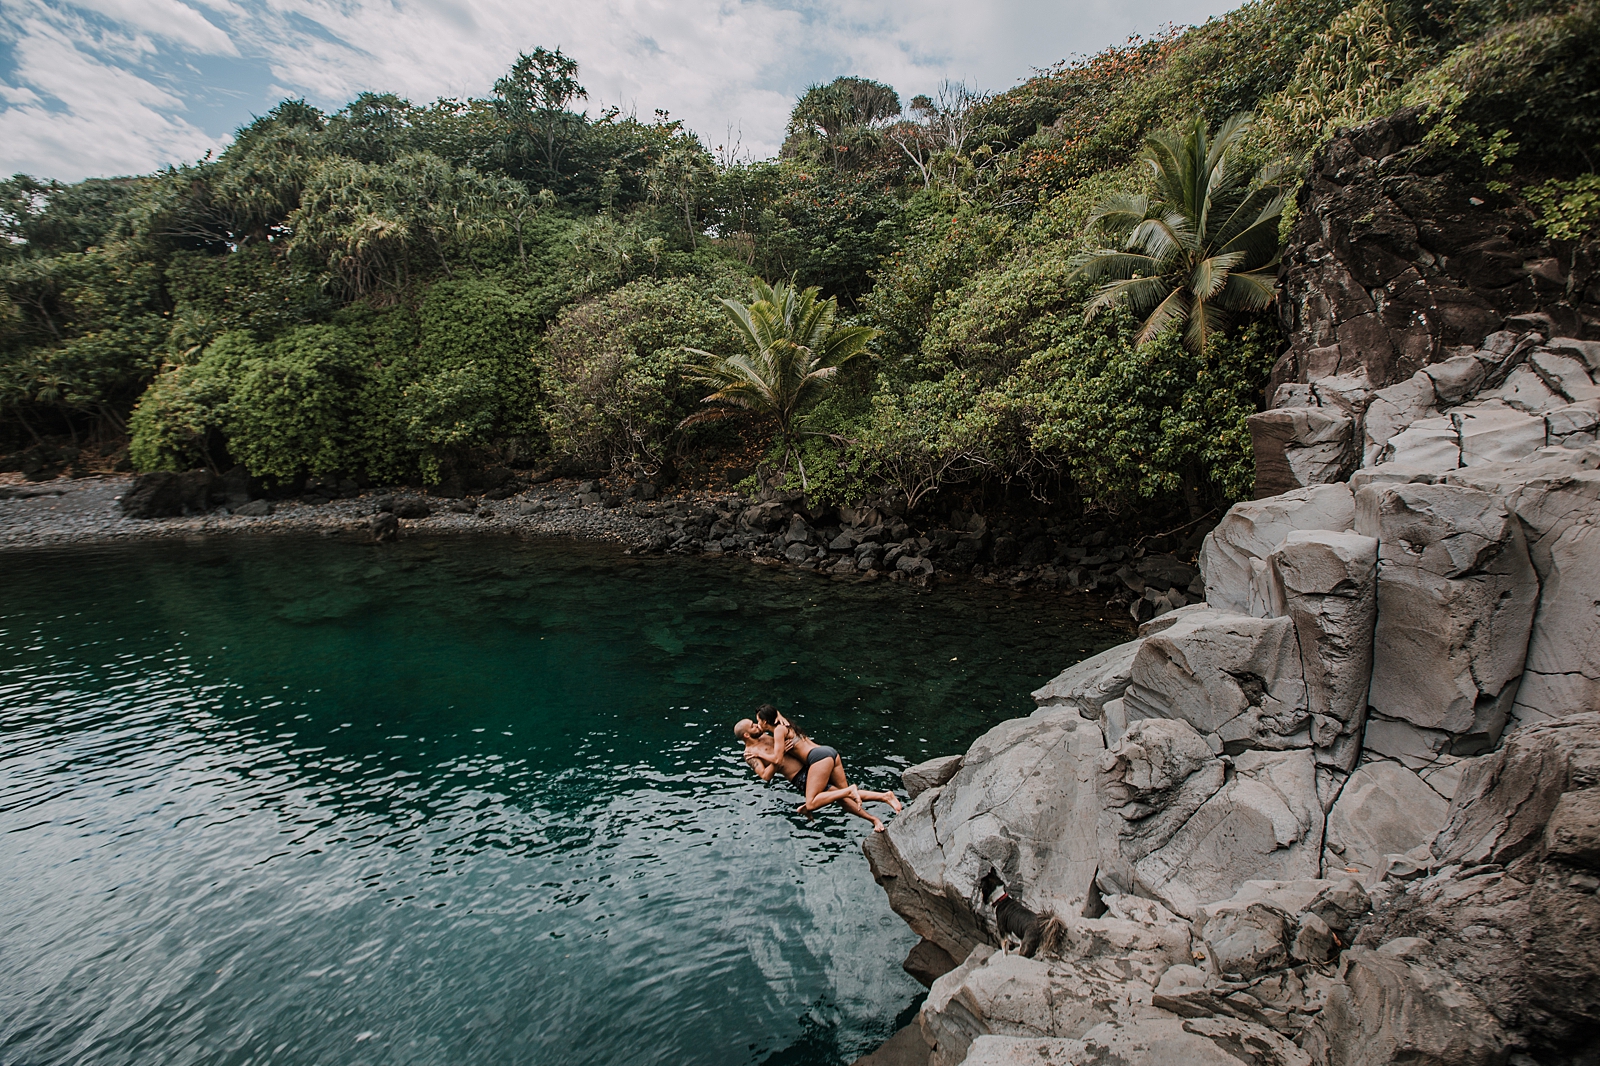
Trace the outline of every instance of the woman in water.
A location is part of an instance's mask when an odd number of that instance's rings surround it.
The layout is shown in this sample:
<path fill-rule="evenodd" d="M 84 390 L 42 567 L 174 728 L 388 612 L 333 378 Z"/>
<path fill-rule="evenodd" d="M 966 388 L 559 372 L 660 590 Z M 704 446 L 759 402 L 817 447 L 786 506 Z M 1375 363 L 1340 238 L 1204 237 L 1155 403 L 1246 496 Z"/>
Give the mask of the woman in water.
<path fill-rule="evenodd" d="M 835 749 L 814 742 L 769 705 L 761 705 L 756 723 L 743 719 L 734 730 L 746 743 L 745 758 L 763 780 L 770 780 L 774 771 L 782 772 L 806 798 L 797 809 L 809 815 L 829 803 L 837 802 L 852 813 L 871 822 L 875 831 L 884 831 L 884 824 L 862 807 L 862 800 L 888 803 L 897 813 L 903 807 L 893 792 L 864 791 L 848 783 L 839 754 Z M 760 740 L 763 733 L 771 733 L 770 742 Z"/>

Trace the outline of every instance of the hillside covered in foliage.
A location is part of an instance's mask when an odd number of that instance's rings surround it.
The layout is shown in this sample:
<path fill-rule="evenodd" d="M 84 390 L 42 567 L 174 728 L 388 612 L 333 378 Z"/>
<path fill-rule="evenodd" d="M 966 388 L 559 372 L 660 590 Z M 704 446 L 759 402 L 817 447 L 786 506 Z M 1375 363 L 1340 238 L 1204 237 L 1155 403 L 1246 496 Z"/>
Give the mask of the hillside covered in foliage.
<path fill-rule="evenodd" d="M 1063 62 L 993 95 L 955 84 L 905 102 L 891 87 L 855 77 L 812 88 L 797 101 L 781 157 L 752 162 L 707 145 L 673 119 L 587 111 L 578 65 L 558 51 L 525 54 L 484 98 L 422 104 L 366 93 L 333 115 L 289 99 L 240 131 L 219 156 L 154 174 L 61 184 L 16 175 L 0 188 L 0 451 L 120 456 L 135 470 L 246 467 L 253 476 L 289 487 L 311 476 L 439 485 L 490 465 L 600 471 L 632 463 L 680 480 L 784 478 L 827 499 L 1030 496 L 1139 521 L 1195 516 L 1250 492 L 1249 417 L 1284 346 L 1269 286 L 1309 154 L 1340 130 L 1411 107 L 1429 132 L 1416 153 L 1503 207 L 1521 210 L 1554 242 L 1585 241 L 1600 227 L 1600 13 L 1594 0 L 1253 0 L 1224 17 Z M 720 300 L 748 301 L 752 278 L 816 288 L 837 302 L 837 325 L 870 329 L 867 346 L 810 395 L 791 428 L 756 411 L 705 406 L 704 356 L 736 354 L 741 341 Z M 1231 139 L 1226 169 L 1270 246 L 1249 263 L 1218 245 L 1204 262 L 1269 280 L 1203 310 L 1199 267 L 1134 224 L 1173 198 L 1145 156 L 1184 131 Z M 1140 300 L 1170 267 L 1187 311 L 1157 320 Z M 1120 269 L 1129 288 L 1099 300 Z"/>

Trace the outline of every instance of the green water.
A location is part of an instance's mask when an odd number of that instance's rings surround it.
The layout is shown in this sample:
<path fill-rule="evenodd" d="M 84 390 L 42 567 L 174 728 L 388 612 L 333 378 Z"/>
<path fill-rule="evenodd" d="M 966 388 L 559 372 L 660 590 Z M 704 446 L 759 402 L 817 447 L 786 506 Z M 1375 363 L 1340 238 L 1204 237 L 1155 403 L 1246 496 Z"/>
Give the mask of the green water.
<path fill-rule="evenodd" d="M 0 557 L 0 1063 L 109 1063 L 711 1064 L 847 1062 L 887 1036 L 922 991 L 897 965 L 915 939 L 889 910 L 858 849 L 867 824 L 831 809 L 809 823 L 793 813 L 789 786 L 762 786 L 739 761 L 729 724 L 762 700 L 774 702 L 842 753 L 852 780 L 887 789 L 905 764 L 961 750 L 996 720 L 1028 711 L 1027 692 L 1060 668 L 1123 638 L 1067 606 L 979 588 L 920 595 L 899 587 L 846 585 L 729 560 L 631 559 L 605 548 L 546 543 L 413 541 L 377 548 L 318 542 L 202 542 Z"/>

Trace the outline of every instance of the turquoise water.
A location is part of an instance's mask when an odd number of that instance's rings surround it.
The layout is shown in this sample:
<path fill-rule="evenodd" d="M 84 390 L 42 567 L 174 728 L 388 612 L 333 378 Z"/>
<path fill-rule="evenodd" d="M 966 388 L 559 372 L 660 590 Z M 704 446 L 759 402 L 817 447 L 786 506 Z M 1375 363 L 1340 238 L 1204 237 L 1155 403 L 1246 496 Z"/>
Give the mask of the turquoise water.
<path fill-rule="evenodd" d="M 961 749 L 996 720 L 1028 711 L 1027 692 L 1063 666 L 1120 640 L 1123 635 L 1067 606 L 977 587 L 919 595 L 900 587 L 847 585 L 729 560 L 633 559 L 607 548 L 547 543 L 417 540 L 376 548 L 324 542 L 202 542 L 0 557 L 0 1063 L 639 1064 L 842 1064 L 885 1038 L 922 991 L 897 965 L 915 939 L 891 913 L 858 848 L 867 824 L 831 809 L 811 823 L 793 813 L 789 786 L 762 786 L 739 761 L 729 725 L 760 701 L 773 701 L 842 753 L 852 781 L 896 789 L 901 766 Z"/>

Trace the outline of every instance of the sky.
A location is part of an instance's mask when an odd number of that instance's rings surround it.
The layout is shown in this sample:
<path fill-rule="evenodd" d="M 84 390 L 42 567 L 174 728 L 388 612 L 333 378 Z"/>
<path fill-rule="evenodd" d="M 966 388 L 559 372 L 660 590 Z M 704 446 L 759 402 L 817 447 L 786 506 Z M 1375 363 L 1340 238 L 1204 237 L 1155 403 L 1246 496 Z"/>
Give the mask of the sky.
<path fill-rule="evenodd" d="M 685 121 L 710 146 L 734 146 L 755 159 L 775 155 L 792 102 L 808 85 L 850 73 L 891 83 L 906 101 L 948 79 L 991 90 L 1006 89 L 1037 69 L 1173 23 L 1192 24 L 1236 6 L 1237 0 L 675 0 L 87 0 L 0 0 L 0 171 L 66 180 L 147 172 L 166 164 L 191 162 L 226 145 L 233 131 L 286 97 L 302 97 L 332 112 L 363 91 L 396 92 L 416 102 L 487 94 L 521 51 L 558 46 L 578 61 L 591 113 L 612 105 L 647 117 L 660 108 Z"/>

